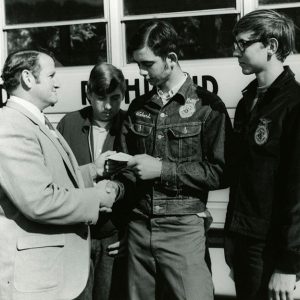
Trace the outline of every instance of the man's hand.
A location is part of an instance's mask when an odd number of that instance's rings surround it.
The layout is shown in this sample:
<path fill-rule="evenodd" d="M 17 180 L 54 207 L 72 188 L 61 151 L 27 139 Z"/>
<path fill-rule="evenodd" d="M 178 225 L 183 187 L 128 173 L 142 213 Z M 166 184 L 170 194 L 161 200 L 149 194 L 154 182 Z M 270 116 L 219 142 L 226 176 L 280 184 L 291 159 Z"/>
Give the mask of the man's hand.
<path fill-rule="evenodd" d="M 100 212 L 111 212 L 111 208 L 113 205 L 115 201 L 118 194 L 118 189 L 119 189 L 118 185 L 114 182 L 109 180 L 101 180 L 96 185 L 99 190 L 100 195 L 99 196 L 101 200 L 100 203 L 100 209 L 99 207 Z"/>
<path fill-rule="evenodd" d="M 295 287 L 296 279 L 296 275 L 294 274 L 285 274 L 278 272 L 280 271 L 275 270 L 269 282 L 269 300 L 293 300 L 293 292 Z"/>
<path fill-rule="evenodd" d="M 106 159 L 111 155 L 116 153 L 116 151 L 110 151 L 110 150 L 101 154 L 95 159 L 94 163 L 96 167 L 97 175 L 102 177 L 104 173 L 104 168 Z"/>
<path fill-rule="evenodd" d="M 128 160 L 127 166 L 132 169 L 139 178 L 143 180 L 147 180 L 156 178 L 160 177 L 162 168 L 162 162 L 157 158 L 155 158 L 146 154 L 138 154 L 140 155 L 135 155 L 129 162 Z"/>
<path fill-rule="evenodd" d="M 122 239 L 112 244 L 111 244 L 107 247 L 107 251 L 108 255 L 112 257 L 117 257 L 115 256 L 121 257 L 125 255 L 127 248 L 127 240 L 125 236 L 121 238 Z"/>

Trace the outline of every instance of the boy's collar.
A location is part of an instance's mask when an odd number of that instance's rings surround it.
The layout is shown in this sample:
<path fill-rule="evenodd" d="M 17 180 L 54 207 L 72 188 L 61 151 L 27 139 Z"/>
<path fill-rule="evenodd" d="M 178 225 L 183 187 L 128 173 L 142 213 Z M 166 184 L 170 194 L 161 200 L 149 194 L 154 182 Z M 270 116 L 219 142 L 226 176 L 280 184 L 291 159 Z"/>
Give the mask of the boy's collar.
<path fill-rule="evenodd" d="M 163 92 L 158 86 L 156 89 L 158 95 L 163 101 L 167 101 L 175 95 L 181 88 L 185 82 L 188 77 L 187 73 L 184 73 L 184 78 L 181 80 L 174 86 L 168 91 L 167 92 Z"/>
<path fill-rule="evenodd" d="M 284 70 L 273 82 L 269 87 L 268 90 L 279 89 L 284 85 L 287 80 L 290 80 L 290 78 L 294 78 L 295 75 L 289 67 L 290 66 L 284 66 Z M 255 79 L 244 89 L 242 91 L 243 94 L 250 92 L 254 90 L 256 91 L 258 86 L 258 82 L 257 79 Z"/>

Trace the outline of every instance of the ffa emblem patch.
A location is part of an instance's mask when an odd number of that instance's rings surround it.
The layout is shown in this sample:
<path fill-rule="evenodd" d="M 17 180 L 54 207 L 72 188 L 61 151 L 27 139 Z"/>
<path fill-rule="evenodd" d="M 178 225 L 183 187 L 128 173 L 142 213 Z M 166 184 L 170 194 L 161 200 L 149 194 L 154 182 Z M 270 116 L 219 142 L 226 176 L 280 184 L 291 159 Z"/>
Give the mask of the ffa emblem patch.
<path fill-rule="evenodd" d="M 269 133 L 268 124 L 269 122 L 270 124 L 271 120 L 265 119 L 260 119 L 260 123 L 259 123 L 257 128 L 254 134 L 254 139 L 256 144 L 258 145 L 262 145 L 266 143 L 269 137 Z"/>
<path fill-rule="evenodd" d="M 181 106 L 179 110 L 180 117 L 182 118 L 186 118 L 191 117 L 194 113 L 196 109 L 195 107 L 197 100 L 195 99 L 188 98 L 186 101 L 185 105 Z"/>

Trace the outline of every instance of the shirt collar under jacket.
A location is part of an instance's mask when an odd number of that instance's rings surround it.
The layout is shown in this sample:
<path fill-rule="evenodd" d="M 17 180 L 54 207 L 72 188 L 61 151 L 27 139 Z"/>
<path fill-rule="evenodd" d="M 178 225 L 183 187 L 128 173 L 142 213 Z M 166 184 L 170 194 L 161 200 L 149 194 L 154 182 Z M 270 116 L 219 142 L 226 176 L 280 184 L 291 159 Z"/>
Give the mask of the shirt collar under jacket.
<path fill-rule="evenodd" d="M 295 75 L 289 67 L 290 66 L 284 66 L 284 70 L 275 80 L 268 88 L 265 93 L 271 94 L 275 93 L 280 89 L 284 87 L 288 81 L 292 78 L 294 78 Z M 242 91 L 243 95 L 247 95 L 251 96 L 255 95 L 257 91 L 258 83 L 257 79 L 255 79 L 243 90 Z"/>
<path fill-rule="evenodd" d="M 121 120 L 121 108 L 120 111 L 118 113 L 111 122 L 107 124 L 106 130 L 110 132 L 110 133 L 114 135 L 119 129 L 120 124 Z M 84 131 L 88 131 L 91 126 L 93 125 L 92 121 L 93 117 L 93 111 L 92 106 L 89 106 L 85 108 L 87 113 L 83 123 L 82 126 L 82 130 Z"/>
<path fill-rule="evenodd" d="M 33 115 L 43 124 L 45 124 L 45 119 L 44 115 L 35 105 L 28 101 L 23 99 L 16 96 L 9 96 L 11 97 L 7 100 L 10 102 L 15 103 L 20 105 L 30 112 Z"/>
<path fill-rule="evenodd" d="M 190 88 L 193 83 L 192 79 L 189 75 L 188 73 L 185 73 L 187 77 L 181 86 L 178 91 L 170 100 L 173 99 L 178 101 L 182 103 L 183 104 L 185 104 L 186 100 L 186 95 L 187 95 Z M 153 88 L 150 93 L 151 96 L 145 101 L 152 101 L 152 97 L 156 94 L 157 94 L 157 88 Z"/>
<path fill-rule="evenodd" d="M 184 77 L 183 80 L 181 80 L 172 88 L 167 92 L 165 93 L 157 87 L 157 93 L 160 98 L 161 98 L 163 102 L 166 101 L 167 101 L 175 95 L 179 90 L 186 80 L 187 79 L 187 75 L 188 74 L 184 73 Z"/>

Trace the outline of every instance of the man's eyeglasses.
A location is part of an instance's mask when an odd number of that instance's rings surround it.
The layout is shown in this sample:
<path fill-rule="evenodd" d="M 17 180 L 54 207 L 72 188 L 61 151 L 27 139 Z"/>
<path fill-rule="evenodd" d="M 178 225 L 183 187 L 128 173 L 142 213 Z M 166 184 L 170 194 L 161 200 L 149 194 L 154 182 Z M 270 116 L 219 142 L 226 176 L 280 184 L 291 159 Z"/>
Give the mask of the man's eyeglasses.
<path fill-rule="evenodd" d="M 255 39 L 253 40 L 249 40 L 245 41 L 245 40 L 234 41 L 234 48 L 236 49 L 238 48 L 240 52 L 242 52 L 243 53 L 246 49 L 247 48 L 253 44 L 257 42 L 261 42 L 261 39 Z"/>

